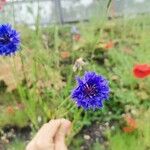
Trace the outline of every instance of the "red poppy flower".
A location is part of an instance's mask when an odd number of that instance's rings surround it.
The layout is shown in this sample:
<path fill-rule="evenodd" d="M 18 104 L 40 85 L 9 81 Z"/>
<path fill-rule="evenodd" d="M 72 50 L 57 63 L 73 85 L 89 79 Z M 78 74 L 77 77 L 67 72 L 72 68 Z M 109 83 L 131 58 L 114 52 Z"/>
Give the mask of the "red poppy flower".
<path fill-rule="evenodd" d="M 135 65 L 133 69 L 133 73 L 135 77 L 140 78 L 144 78 L 148 76 L 149 74 L 150 76 L 150 65 L 146 64 L 138 64 L 140 65 Z"/>

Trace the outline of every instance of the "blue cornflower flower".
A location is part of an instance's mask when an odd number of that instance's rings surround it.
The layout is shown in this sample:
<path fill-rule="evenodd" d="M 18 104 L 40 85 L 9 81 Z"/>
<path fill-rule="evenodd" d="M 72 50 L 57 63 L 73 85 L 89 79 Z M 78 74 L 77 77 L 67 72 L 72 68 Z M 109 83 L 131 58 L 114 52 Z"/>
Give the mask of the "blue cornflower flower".
<path fill-rule="evenodd" d="M 80 34 L 79 30 L 78 29 L 74 24 L 71 28 L 71 34 Z"/>
<path fill-rule="evenodd" d="M 18 50 L 19 50 L 20 46 L 20 37 L 18 32 L 14 29 L 13 29 L 11 25 L 7 24 L 4 24 L 0 25 L 0 55 L 5 56 L 13 54 Z"/>
<path fill-rule="evenodd" d="M 73 90 L 71 95 L 72 99 L 76 102 L 77 106 L 81 107 L 86 110 L 88 109 L 92 109 L 94 110 L 98 108 L 102 108 L 103 106 L 103 101 L 108 99 L 109 97 L 110 90 L 108 82 L 102 75 L 98 75 L 94 72 L 85 72 L 84 76 L 81 78 L 77 77 L 78 86 L 74 89 Z"/>

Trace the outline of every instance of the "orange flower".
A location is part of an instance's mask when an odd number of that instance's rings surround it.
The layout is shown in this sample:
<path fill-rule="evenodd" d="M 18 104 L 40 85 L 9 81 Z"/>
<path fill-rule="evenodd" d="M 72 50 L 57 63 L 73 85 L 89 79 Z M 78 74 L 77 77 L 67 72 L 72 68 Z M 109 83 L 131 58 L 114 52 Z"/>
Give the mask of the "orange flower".
<path fill-rule="evenodd" d="M 79 34 L 74 34 L 73 37 L 74 42 L 75 41 L 79 41 L 81 37 L 81 35 Z"/>
<path fill-rule="evenodd" d="M 134 120 L 131 116 L 127 115 L 126 114 L 125 118 L 124 118 L 127 124 L 127 126 L 125 127 L 123 127 L 123 131 L 127 133 L 130 133 L 134 131 L 137 127 L 137 125 L 135 119 Z"/>
<path fill-rule="evenodd" d="M 6 112 L 9 114 L 14 114 L 15 112 L 15 110 L 13 106 L 9 106 L 6 108 Z"/>
<path fill-rule="evenodd" d="M 111 39 L 110 41 L 105 44 L 104 45 L 105 50 L 106 49 L 110 49 L 114 47 L 114 43 Z"/>
<path fill-rule="evenodd" d="M 128 116 L 125 116 L 125 119 L 127 123 L 130 127 L 137 128 L 136 122 L 135 119 L 134 119 L 130 116 L 126 115 Z"/>
<path fill-rule="evenodd" d="M 70 57 L 70 53 L 68 51 L 64 51 L 60 53 L 60 55 L 62 59 L 66 59 Z"/>
<path fill-rule="evenodd" d="M 123 130 L 125 133 L 130 133 L 134 131 L 134 128 L 128 127 L 124 127 Z"/>

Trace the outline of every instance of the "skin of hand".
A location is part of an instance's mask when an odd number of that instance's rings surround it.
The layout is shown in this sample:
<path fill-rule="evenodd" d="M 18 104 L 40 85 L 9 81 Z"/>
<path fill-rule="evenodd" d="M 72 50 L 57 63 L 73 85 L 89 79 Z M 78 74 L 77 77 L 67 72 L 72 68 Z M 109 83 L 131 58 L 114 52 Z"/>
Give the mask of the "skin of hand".
<path fill-rule="evenodd" d="M 29 144 L 27 145 L 26 150 L 67 150 L 67 148 L 65 144 L 65 136 L 69 133 L 71 126 L 71 122 L 65 119 L 55 119 L 57 120 L 52 120 L 49 122 L 43 125 L 35 136 Z"/>

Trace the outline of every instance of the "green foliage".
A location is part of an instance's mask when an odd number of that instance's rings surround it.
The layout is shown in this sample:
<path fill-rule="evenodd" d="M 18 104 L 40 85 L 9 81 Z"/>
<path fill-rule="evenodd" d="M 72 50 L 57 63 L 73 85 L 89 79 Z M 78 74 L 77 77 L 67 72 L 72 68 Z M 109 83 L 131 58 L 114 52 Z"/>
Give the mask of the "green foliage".
<path fill-rule="evenodd" d="M 117 19 L 112 21 L 92 21 L 88 23 L 81 23 L 77 25 L 79 27 L 81 34 L 81 41 L 73 41 L 70 33 L 70 27 L 66 26 L 62 27 L 58 26 L 50 27 L 44 29 L 37 27 L 38 36 L 35 31 L 23 26 L 18 27 L 22 36 L 22 51 L 17 55 L 21 60 L 21 71 L 23 74 L 23 78 L 21 82 L 18 78 L 17 66 L 14 62 L 14 75 L 17 87 L 15 92 L 6 92 L 6 88 L 0 93 L 0 102 L 2 106 L 0 110 L 0 126 L 2 127 L 9 125 L 23 127 L 31 124 L 34 130 L 38 130 L 41 125 L 51 119 L 64 117 L 70 119 L 73 123 L 72 133 L 67 143 L 71 143 L 74 136 L 80 132 L 83 126 L 87 126 L 96 121 L 106 121 L 110 122 L 117 121 L 118 125 L 121 122 L 122 114 L 126 113 L 126 105 L 134 106 L 134 108 L 139 109 L 143 106 L 145 110 L 149 105 L 149 99 L 150 79 L 140 80 L 134 78 L 131 71 L 135 63 L 149 63 L 150 57 L 150 46 L 149 29 L 150 22 L 147 16 L 143 16 L 128 20 Z M 76 107 L 74 103 L 70 99 L 70 93 L 75 84 L 75 76 L 83 74 L 85 70 L 91 70 L 104 75 L 110 81 L 111 91 L 110 100 L 104 103 L 104 107 L 102 110 L 92 111 L 84 111 Z M 124 147 L 128 149 L 127 144 L 133 150 L 137 143 L 136 139 L 136 135 L 131 136 L 123 134 L 119 132 L 110 139 L 111 143 L 111 150 L 116 149 L 115 145 L 118 145 L 118 150 L 125 150 Z M 75 60 L 82 57 L 87 63 L 83 70 L 74 72 L 72 68 Z M 26 107 L 22 110 L 15 110 L 15 115 L 7 114 L 5 110 L 8 105 L 14 106 L 18 103 L 22 103 Z M 111 40 L 116 43 L 112 49 L 105 49 L 102 45 Z M 66 51 L 70 54 L 69 58 L 61 58 L 61 51 Z M 148 129 L 146 127 L 145 135 L 145 139 L 148 139 L 141 145 L 147 145 L 150 136 L 146 133 Z M 77 138 L 73 143 L 79 147 L 82 143 Z M 100 143 L 96 143 L 93 149 L 98 149 Z M 143 97 L 142 92 L 148 96 Z M 42 120 L 38 120 L 39 116 Z"/>
<path fill-rule="evenodd" d="M 142 115 L 139 121 L 138 122 L 138 131 L 136 131 L 133 133 L 123 133 L 120 131 L 116 131 L 118 132 L 114 134 L 109 136 L 110 142 L 109 149 L 112 150 L 142 150 L 149 149 L 150 147 L 150 142 L 149 144 L 150 138 L 150 122 L 148 118 L 149 114 L 150 116 L 150 112 L 149 110 L 142 114 Z"/>
<path fill-rule="evenodd" d="M 25 144 L 23 140 L 16 139 L 15 141 L 8 146 L 6 146 L 6 149 L 9 150 L 24 150 L 25 148 Z"/>
<path fill-rule="evenodd" d="M 95 142 L 92 147 L 91 149 L 94 150 L 104 150 L 103 144 L 102 146 L 99 142 Z"/>

